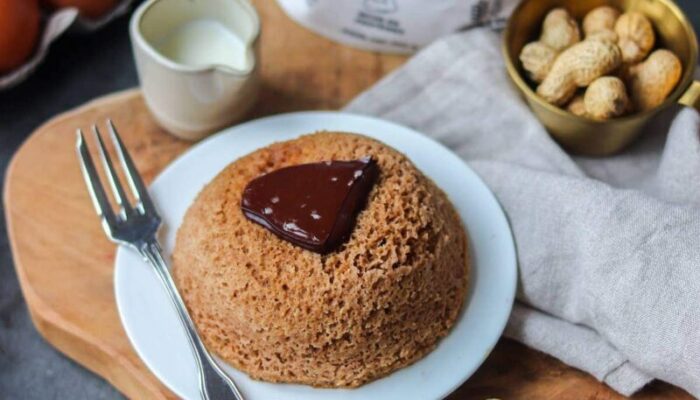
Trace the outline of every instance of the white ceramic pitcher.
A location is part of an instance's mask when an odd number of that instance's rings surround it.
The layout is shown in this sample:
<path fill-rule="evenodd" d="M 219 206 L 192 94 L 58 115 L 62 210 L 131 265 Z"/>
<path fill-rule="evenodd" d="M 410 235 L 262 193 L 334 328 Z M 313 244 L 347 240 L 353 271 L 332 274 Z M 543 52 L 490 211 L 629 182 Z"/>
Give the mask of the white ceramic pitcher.
<path fill-rule="evenodd" d="M 257 40 L 260 29 L 259 17 L 253 7 L 247 0 L 148 0 L 139 7 L 131 18 L 130 31 L 134 55 L 143 93 L 147 104 L 157 122 L 172 134 L 187 140 L 197 140 L 212 132 L 230 124 L 240 117 L 255 103 L 258 86 L 257 63 L 258 51 Z M 207 49 L 191 52 L 190 58 L 202 56 L 202 60 L 190 60 L 186 63 L 165 54 L 163 44 L 176 33 L 186 39 L 189 31 L 182 27 L 201 22 L 212 23 L 234 35 L 243 43 L 244 58 L 235 63 L 206 63 Z M 203 41 L 202 45 L 208 45 L 210 41 Z M 218 50 L 228 50 L 220 46 Z"/>

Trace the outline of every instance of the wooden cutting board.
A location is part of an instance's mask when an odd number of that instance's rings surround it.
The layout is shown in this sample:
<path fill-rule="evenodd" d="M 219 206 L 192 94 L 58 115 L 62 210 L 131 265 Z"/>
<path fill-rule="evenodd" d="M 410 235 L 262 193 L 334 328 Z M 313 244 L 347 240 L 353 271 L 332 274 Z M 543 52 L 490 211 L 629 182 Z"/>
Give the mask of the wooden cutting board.
<path fill-rule="evenodd" d="M 108 117 L 114 119 L 141 173 L 148 182 L 171 161 L 191 145 L 172 137 L 155 125 L 138 90 L 131 90 L 99 99 L 52 119 L 33 133 L 16 154 L 8 170 L 4 195 L 8 230 L 18 277 L 35 326 L 45 339 L 68 356 L 106 379 L 128 397 L 142 399 L 175 398 L 147 369 L 134 352 L 121 326 L 114 301 L 112 272 L 115 246 L 106 240 L 92 207 L 79 171 L 74 148 L 76 128 L 88 129 L 94 122 L 102 122 Z M 261 38 L 263 91 L 252 117 L 288 111 L 315 109 L 338 109 L 361 91 L 404 62 L 404 57 L 379 55 L 352 49 L 332 43 L 307 31 L 288 20 L 272 0 L 254 1 L 261 15 L 263 30 Z M 507 399 L 617 399 L 621 397 L 589 375 L 568 367 L 552 358 L 504 338 L 476 374 L 450 397 L 456 399 L 481 399 L 492 397 Z M 692 398 L 682 390 L 656 382 L 635 397 L 641 399 L 659 398 L 686 399 Z"/>

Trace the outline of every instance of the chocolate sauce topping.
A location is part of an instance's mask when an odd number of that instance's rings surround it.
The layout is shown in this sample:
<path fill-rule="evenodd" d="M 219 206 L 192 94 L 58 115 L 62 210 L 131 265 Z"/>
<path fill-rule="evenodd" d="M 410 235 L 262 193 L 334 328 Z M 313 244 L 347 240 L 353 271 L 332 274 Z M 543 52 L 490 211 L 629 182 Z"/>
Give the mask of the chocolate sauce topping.
<path fill-rule="evenodd" d="M 323 254 L 333 251 L 349 237 L 355 224 L 356 217 L 365 204 L 369 193 L 379 175 L 379 169 L 374 159 L 367 157 L 359 160 L 349 161 L 329 161 L 286 167 L 260 176 L 250 181 L 243 192 L 241 208 L 247 218 L 263 226 L 281 238 L 306 249 Z"/>

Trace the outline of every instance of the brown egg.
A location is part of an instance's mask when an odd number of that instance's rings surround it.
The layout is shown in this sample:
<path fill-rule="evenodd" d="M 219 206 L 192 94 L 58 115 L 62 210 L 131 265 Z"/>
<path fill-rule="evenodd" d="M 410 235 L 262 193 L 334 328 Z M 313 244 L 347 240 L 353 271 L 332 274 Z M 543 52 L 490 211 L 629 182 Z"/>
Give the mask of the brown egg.
<path fill-rule="evenodd" d="M 47 4 L 55 8 L 76 7 L 80 12 L 80 14 L 88 18 L 93 19 L 98 18 L 104 15 L 108 12 L 117 4 L 118 0 L 45 0 Z"/>
<path fill-rule="evenodd" d="M 40 27 L 40 12 L 37 0 L 0 0 L 0 74 L 7 72 L 16 68 L 29 58 L 33 52 L 39 37 Z"/>

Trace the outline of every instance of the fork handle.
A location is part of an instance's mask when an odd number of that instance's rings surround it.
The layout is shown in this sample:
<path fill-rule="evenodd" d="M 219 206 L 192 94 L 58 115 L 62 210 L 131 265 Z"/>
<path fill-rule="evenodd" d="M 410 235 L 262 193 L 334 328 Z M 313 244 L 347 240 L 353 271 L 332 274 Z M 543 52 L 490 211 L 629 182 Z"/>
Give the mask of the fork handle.
<path fill-rule="evenodd" d="M 199 374 L 199 385 L 201 398 L 205 400 L 244 400 L 231 378 L 226 375 L 216 363 L 206 349 L 196 330 L 193 322 L 175 285 L 166 262 L 162 255 L 160 247 L 156 240 L 151 240 L 140 247 L 139 252 L 154 268 L 168 294 L 186 332 L 191 348 L 196 360 Z"/>

